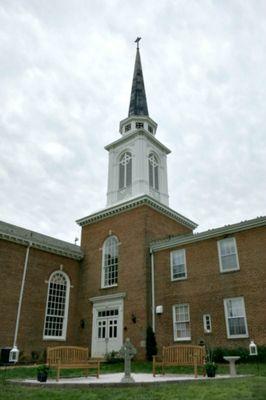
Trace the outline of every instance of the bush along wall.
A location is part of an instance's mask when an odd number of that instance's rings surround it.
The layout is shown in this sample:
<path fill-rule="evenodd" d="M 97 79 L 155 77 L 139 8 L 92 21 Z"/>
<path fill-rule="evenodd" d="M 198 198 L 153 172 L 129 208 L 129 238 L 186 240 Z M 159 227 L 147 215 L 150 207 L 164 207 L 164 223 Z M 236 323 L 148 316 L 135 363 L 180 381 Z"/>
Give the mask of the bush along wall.
<path fill-rule="evenodd" d="M 152 361 L 152 356 L 157 354 L 157 345 L 155 335 L 150 325 L 147 329 L 146 336 L 146 358 L 148 361 Z"/>
<path fill-rule="evenodd" d="M 256 356 L 250 356 L 249 353 L 249 349 L 247 348 L 242 347 L 232 348 L 225 348 L 219 347 L 212 349 L 212 360 L 218 363 L 223 363 L 226 361 L 222 358 L 225 356 L 241 356 L 240 361 L 243 362 L 265 362 L 266 364 L 266 346 L 258 346 L 258 355 Z"/>

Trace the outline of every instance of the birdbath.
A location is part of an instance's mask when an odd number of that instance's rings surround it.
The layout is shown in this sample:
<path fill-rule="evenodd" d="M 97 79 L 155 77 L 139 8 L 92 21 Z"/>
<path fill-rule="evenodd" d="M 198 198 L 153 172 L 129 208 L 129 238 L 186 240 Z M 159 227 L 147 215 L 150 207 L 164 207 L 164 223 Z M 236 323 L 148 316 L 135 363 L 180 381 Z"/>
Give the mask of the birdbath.
<path fill-rule="evenodd" d="M 127 383 L 135 382 L 132 376 L 131 375 L 131 360 L 133 357 L 137 352 L 135 348 L 131 343 L 129 338 L 127 338 L 124 344 L 121 348 L 119 352 L 120 356 L 125 359 L 124 360 L 124 376 L 120 382 Z"/>
<path fill-rule="evenodd" d="M 229 363 L 230 376 L 236 376 L 236 371 L 235 362 L 240 359 L 240 356 L 223 356 L 224 360 L 228 361 Z"/>

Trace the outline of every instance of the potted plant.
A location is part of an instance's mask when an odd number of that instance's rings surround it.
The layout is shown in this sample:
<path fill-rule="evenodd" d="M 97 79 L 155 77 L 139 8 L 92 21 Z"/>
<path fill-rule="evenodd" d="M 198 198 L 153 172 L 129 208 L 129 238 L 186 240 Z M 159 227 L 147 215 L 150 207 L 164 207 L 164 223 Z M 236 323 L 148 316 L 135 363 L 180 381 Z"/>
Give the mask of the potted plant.
<path fill-rule="evenodd" d="M 47 380 L 49 369 L 49 368 L 46 364 L 38 366 L 37 371 L 37 380 L 40 382 L 46 382 Z"/>
<path fill-rule="evenodd" d="M 216 372 L 217 368 L 217 364 L 215 362 L 209 361 L 207 363 L 206 361 L 205 367 L 206 373 L 208 377 L 215 377 Z"/>

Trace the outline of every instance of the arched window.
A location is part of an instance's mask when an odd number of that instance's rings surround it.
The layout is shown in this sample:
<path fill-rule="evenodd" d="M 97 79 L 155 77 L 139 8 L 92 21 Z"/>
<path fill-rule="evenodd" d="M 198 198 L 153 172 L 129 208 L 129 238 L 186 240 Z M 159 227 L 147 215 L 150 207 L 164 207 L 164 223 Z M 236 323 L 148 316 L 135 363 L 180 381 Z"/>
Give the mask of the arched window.
<path fill-rule="evenodd" d="M 117 285 L 118 277 L 118 239 L 114 236 L 109 236 L 104 243 L 103 247 L 102 270 L 102 287 L 108 287 Z"/>
<path fill-rule="evenodd" d="M 131 153 L 127 152 L 125 152 L 121 157 L 119 163 L 119 189 L 122 189 L 127 187 L 131 185 L 132 183 L 132 157 Z"/>
<path fill-rule="evenodd" d="M 157 158 L 152 152 L 149 156 L 148 160 L 149 164 L 149 186 L 156 190 L 159 190 L 158 168 L 158 166 L 159 164 Z"/>
<path fill-rule="evenodd" d="M 66 339 L 67 319 L 68 315 L 69 295 L 70 282 L 68 276 L 64 272 L 60 271 L 55 271 L 50 277 L 48 287 L 46 310 L 44 329 L 44 339 Z"/>

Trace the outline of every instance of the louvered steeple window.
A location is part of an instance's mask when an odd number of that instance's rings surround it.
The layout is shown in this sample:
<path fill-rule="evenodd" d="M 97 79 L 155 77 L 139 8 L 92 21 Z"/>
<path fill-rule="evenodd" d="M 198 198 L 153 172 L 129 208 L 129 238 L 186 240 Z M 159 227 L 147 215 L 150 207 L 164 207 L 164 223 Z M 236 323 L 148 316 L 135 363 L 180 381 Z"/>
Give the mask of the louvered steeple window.
<path fill-rule="evenodd" d="M 119 164 L 119 189 L 123 189 L 130 186 L 132 183 L 132 156 L 128 151 L 121 156 Z"/>

